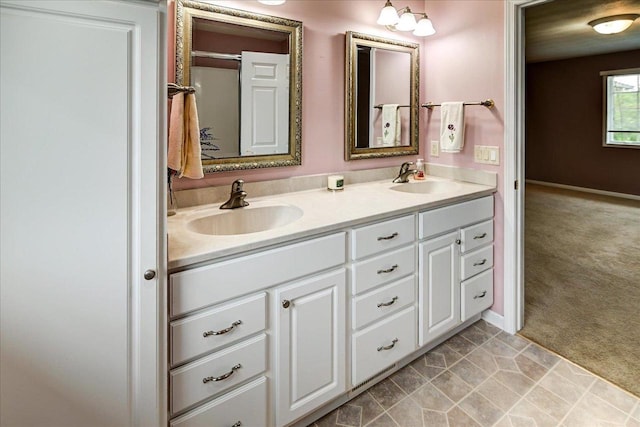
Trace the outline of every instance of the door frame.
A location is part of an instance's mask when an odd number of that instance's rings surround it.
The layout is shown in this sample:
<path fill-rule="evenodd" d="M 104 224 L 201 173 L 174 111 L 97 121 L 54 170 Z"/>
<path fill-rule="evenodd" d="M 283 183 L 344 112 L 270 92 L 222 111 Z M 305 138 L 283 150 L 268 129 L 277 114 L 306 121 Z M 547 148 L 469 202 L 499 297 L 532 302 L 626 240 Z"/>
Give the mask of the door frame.
<path fill-rule="evenodd" d="M 551 0 L 506 0 L 505 5 L 505 121 L 504 148 L 505 153 L 504 206 L 504 318 L 503 329 L 512 334 L 523 328 L 524 322 L 524 189 L 525 177 L 524 171 L 525 123 L 525 32 L 524 13 L 526 8 L 544 3 Z"/>

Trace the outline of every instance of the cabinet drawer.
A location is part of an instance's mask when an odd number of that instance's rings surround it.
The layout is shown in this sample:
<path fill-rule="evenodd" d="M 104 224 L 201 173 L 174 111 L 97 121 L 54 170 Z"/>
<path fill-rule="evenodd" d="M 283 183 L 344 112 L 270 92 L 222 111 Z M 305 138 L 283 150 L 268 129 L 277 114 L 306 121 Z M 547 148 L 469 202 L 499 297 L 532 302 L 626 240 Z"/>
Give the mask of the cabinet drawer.
<path fill-rule="evenodd" d="M 414 274 L 416 260 L 415 251 L 415 247 L 412 245 L 402 249 L 381 255 L 365 261 L 359 262 L 353 265 L 352 270 L 352 279 L 353 293 L 358 294 L 374 288 L 380 285 L 400 278 L 409 274 Z"/>
<path fill-rule="evenodd" d="M 171 427 L 204 427 L 219 426 L 223 427 L 237 425 L 245 427 L 261 427 L 269 425 L 267 418 L 267 381 L 265 377 L 261 377 L 256 380 L 226 394 L 219 398 L 169 422 Z"/>
<path fill-rule="evenodd" d="M 465 253 L 476 248 L 484 245 L 493 241 L 493 219 L 485 222 L 461 229 L 461 251 Z"/>
<path fill-rule="evenodd" d="M 262 334 L 260 336 L 244 341 L 234 346 L 218 352 L 177 369 L 170 371 L 171 399 L 171 410 L 174 414 L 183 410 L 192 405 L 226 390 L 233 386 L 261 373 L 266 370 L 266 335 Z"/>
<path fill-rule="evenodd" d="M 411 307 L 392 316 L 364 330 L 353 335 L 352 349 L 353 353 L 352 379 L 354 387 L 412 352 L 416 349 L 416 327 L 415 308 Z"/>
<path fill-rule="evenodd" d="M 262 293 L 233 303 L 220 306 L 206 312 L 170 323 L 171 349 L 171 362 L 173 366 L 241 339 L 265 329 L 266 323 L 266 294 Z"/>
<path fill-rule="evenodd" d="M 462 256 L 461 267 L 461 280 L 465 280 L 489 268 L 493 267 L 493 245 L 491 245 L 466 254 Z"/>
<path fill-rule="evenodd" d="M 353 329 L 359 329 L 392 313 L 399 311 L 403 308 L 415 302 L 415 275 L 410 276 L 371 292 L 353 299 L 352 322 Z"/>
<path fill-rule="evenodd" d="M 469 201 L 424 212 L 419 214 L 419 238 L 426 238 L 432 236 L 477 222 L 485 220 L 493 217 L 493 196 L 488 196 L 482 198 Z"/>
<path fill-rule="evenodd" d="M 257 291 L 284 282 L 339 265 L 344 264 L 346 255 L 345 232 L 332 235 L 257 253 L 202 267 L 173 274 L 170 277 L 171 305 L 171 316 L 175 316 Z"/>
<path fill-rule="evenodd" d="M 358 259 L 407 244 L 415 240 L 415 220 L 413 214 L 400 218 L 386 221 L 355 229 L 352 233 L 352 259 Z"/>
<path fill-rule="evenodd" d="M 461 321 L 464 321 L 490 307 L 493 303 L 493 268 L 461 283 Z"/>

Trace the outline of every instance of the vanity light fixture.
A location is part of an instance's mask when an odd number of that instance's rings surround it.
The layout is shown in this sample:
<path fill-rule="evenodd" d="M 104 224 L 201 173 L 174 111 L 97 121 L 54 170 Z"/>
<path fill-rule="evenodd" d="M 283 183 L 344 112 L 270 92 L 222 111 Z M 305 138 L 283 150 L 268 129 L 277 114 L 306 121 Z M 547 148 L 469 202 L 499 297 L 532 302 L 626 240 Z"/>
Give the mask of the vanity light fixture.
<path fill-rule="evenodd" d="M 428 36 L 434 34 L 435 30 L 431 21 L 428 17 L 426 13 L 413 13 L 408 6 L 398 10 L 393 6 L 390 0 L 387 0 L 383 8 L 380 13 L 377 23 L 384 26 L 393 31 L 412 31 L 415 36 Z M 416 17 L 421 17 L 418 21 Z"/>
<path fill-rule="evenodd" d="M 592 26 L 595 31 L 601 34 L 614 34 L 619 33 L 627 29 L 640 15 L 638 14 L 621 14 L 597 19 L 589 22 L 588 25 Z"/>
<path fill-rule="evenodd" d="M 263 4 L 270 5 L 280 5 L 286 2 L 286 0 L 258 0 L 258 2 Z"/>

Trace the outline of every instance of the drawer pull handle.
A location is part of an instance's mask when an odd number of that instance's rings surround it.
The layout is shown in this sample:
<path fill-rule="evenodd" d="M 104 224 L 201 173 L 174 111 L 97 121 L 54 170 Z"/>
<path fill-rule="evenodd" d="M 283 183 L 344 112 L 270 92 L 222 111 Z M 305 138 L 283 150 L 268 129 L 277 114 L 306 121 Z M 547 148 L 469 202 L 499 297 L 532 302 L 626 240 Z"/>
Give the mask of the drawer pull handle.
<path fill-rule="evenodd" d="M 231 426 L 232 427 L 241 427 L 242 425 L 241 421 L 238 421 Z"/>
<path fill-rule="evenodd" d="M 381 274 L 390 273 L 394 271 L 399 267 L 397 266 L 399 265 L 395 264 L 393 266 L 387 269 L 382 269 L 377 271 L 377 274 Z"/>
<path fill-rule="evenodd" d="M 394 233 L 388 236 L 378 237 L 377 240 L 380 241 L 385 240 L 389 240 L 393 239 L 399 235 L 397 234 L 399 233 L 395 232 Z"/>
<path fill-rule="evenodd" d="M 378 353 L 379 352 L 385 350 L 389 350 L 393 348 L 398 341 L 398 340 L 399 339 L 395 338 L 390 345 L 386 346 L 381 346 L 377 348 Z"/>
<path fill-rule="evenodd" d="M 488 259 L 484 259 L 480 262 L 477 262 L 472 265 L 474 266 L 481 266 L 485 264 L 487 260 Z"/>
<path fill-rule="evenodd" d="M 389 306 L 393 304 L 398 300 L 398 296 L 394 296 L 391 301 L 387 302 L 378 303 L 377 306 L 378 308 L 383 307 Z"/>
<path fill-rule="evenodd" d="M 235 329 L 235 327 L 242 324 L 242 323 L 241 319 L 237 321 L 233 322 L 229 328 L 223 329 L 219 331 L 208 331 L 203 333 L 203 337 L 207 337 L 213 335 L 222 335 L 227 333 L 230 332 Z"/>
<path fill-rule="evenodd" d="M 486 237 L 487 235 L 486 231 L 485 233 L 483 233 L 479 235 L 474 236 L 474 239 L 482 239 Z"/>
<path fill-rule="evenodd" d="M 483 292 L 479 294 L 474 296 L 473 298 L 475 299 L 484 298 L 487 293 L 487 291 L 483 291 Z"/>
<path fill-rule="evenodd" d="M 233 366 L 229 372 L 220 376 L 216 377 L 209 377 L 203 378 L 203 383 L 207 383 L 212 381 L 215 382 L 224 380 L 228 378 L 237 370 L 241 368 L 241 364 L 236 364 L 238 365 Z"/>

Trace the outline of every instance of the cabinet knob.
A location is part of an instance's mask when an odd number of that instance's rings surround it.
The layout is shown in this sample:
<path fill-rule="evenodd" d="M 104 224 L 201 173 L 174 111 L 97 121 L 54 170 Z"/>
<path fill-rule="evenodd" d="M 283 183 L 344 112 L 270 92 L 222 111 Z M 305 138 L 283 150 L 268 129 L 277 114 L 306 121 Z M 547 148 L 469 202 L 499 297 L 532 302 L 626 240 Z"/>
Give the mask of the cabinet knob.
<path fill-rule="evenodd" d="M 153 270 L 149 269 L 144 272 L 144 278 L 147 280 L 151 280 L 156 277 L 156 272 Z"/>
<path fill-rule="evenodd" d="M 287 307 L 288 309 L 291 303 L 290 301 L 285 299 L 285 300 L 282 301 L 282 307 L 286 309 Z"/>
<path fill-rule="evenodd" d="M 459 245 L 461 244 L 461 239 L 456 239 L 455 242 L 458 246 Z"/>

